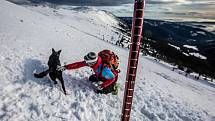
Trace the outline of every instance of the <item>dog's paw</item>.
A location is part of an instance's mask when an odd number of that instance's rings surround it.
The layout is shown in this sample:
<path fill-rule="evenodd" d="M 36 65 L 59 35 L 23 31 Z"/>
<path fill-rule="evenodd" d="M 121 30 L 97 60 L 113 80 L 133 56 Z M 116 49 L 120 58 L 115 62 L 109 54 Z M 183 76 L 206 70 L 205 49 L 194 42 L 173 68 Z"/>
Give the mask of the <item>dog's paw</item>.
<path fill-rule="evenodd" d="M 63 93 L 67 96 L 71 94 L 68 93 Z"/>
<path fill-rule="evenodd" d="M 33 72 L 34 75 L 37 71 L 36 68 Z"/>

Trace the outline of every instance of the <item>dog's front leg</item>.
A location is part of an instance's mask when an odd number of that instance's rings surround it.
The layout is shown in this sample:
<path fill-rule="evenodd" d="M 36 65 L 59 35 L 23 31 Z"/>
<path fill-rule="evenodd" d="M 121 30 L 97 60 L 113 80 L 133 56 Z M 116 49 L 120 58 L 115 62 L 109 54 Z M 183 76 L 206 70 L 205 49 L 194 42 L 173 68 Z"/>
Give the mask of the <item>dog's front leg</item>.
<path fill-rule="evenodd" d="M 62 76 L 61 76 L 58 78 L 61 84 L 61 87 L 65 95 L 67 95 L 66 90 L 64 85 L 64 81 Z"/>

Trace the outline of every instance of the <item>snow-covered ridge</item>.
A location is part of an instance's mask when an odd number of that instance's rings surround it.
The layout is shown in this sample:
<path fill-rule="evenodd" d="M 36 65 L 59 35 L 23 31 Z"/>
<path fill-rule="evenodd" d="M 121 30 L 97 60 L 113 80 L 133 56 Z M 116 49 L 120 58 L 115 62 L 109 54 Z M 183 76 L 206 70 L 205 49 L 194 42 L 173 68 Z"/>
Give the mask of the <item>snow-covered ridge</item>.
<path fill-rule="evenodd" d="M 122 104 L 126 70 L 128 54 L 128 50 L 123 49 L 103 41 L 103 40 L 117 39 L 118 35 L 112 24 L 108 24 L 99 18 L 101 14 L 96 12 L 85 12 L 60 9 L 56 10 L 46 7 L 24 7 L 16 5 L 6 1 L 0 1 L 0 65 L 1 75 L 0 86 L 0 121 L 23 121 L 27 120 L 52 121 L 100 121 L 105 120 L 116 121 L 120 120 Z M 213 86 L 203 82 L 203 80 L 197 81 L 192 78 L 188 78 L 183 75 L 172 71 L 169 65 L 164 63 L 159 63 L 148 57 L 140 57 L 133 105 L 131 116 L 131 121 L 159 121 L 163 120 L 168 121 L 180 120 L 191 121 L 201 120 L 206 121 L 214 121 L 215 112 L 215 98 L 215 90 Z M 95 94 L 87 78 L 93 73 L 89 68 L 83 68 L 64 72 L 65 87 L 70 95 L 66 96 L 55 87 L 48 78 L 36 79 L 31 75 L 34 70 L 41 71 L 47 68 L 47 63 L 52 47 L 57 50 L 62 49 L 61 58 L 62 65 L 65 62 L 69 63 L 82 60 L 84 55 L 90 51 L 98 51 L 109 48 L 119 55 L 121 72 L 119 76 L 120 90 L 118 96 L 110 95 L 101 95 Z M 114 20 L 115 19 L 102 13 L 102 15 Z"/>
<path fill-rule="evenodd" d="M 101 40 L 108 41 L 112 43 L 114 43 L 117 41 L 113 38 L 117 38 L 118 40 L 120 32 L 112 27 L 119 28 L 120 28 L 118 19 L 113 15 L 105 11 L 101 11 L 97 10 L 94 8 L 90 7 L 75 7 L 72 9 L 65 8 L 61 7 L 58 9 L 49 8 L 47 5 L 46 7 L 40 6 L 35 7 L 33 6 L 26 7 L 33 11 L 38 12 L 44 15 L 54 19 L 61 23 L 79 31 L 95 37 Z M 84 8 L 85 8 L 87 9 L 85 10 Z M 87 26 L 82 26 L 85 25 Z M 111 34 L 106 34 L 109 33 Z"/>
<path fill-rule="evenodd" d="M 75 6 L 71 8 L 72 7 L 64 6 L 66 7 L 62 6 L 59 6 L 59 8 L 63 8 L 65 10 L 72 10 L 82 12 L 91 13 L 95 13 L 99 19 L 103 21 L 105 23 L 110 25 L 117 26 L 119 22 L 118 22 L 116 17 L 112 14 L 106 11 L 97 10 L 96 8 L 87 6 Z"/>

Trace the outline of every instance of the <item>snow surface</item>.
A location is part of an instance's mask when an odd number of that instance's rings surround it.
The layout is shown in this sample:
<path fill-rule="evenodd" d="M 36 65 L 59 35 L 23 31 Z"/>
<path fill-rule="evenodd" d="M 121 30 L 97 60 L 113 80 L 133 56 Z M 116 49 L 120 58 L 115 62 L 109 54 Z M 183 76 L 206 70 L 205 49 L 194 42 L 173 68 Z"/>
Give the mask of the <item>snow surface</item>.
<path fill-rule="evenodd" d="M 188 56 L 190 55 L 184 52 L 182 52 L 184 55 Z"/>
<path fill-rule="evenodd" d="M 178 47 L 169 43 L 168 44 L 168 45 L 173 47 L 177 49 L 178 50 L 180 50 L 180 47 Z"/>
<path fill-rule="evenodd" d="M 0 65 L 1 75 L 0 84 L 0 121 L 25 121 L 29 120 L 48 121 L 116 121 L 120 120 L 121 111 L 124 92 L 124 86 L 127 62 L 128 54 L 128 50 L 123 49 L 103 41 L 102 37 L 105 36 L 107 40 L 112 36 L 116 39 L 118 35 L 113 31 L 118 31 L 111 26 L 116 26 L 112 21 L 109 23 L 100 17 L 101 13 L 97 11 L 67 10 L 62 9 L 54 11 L 53 9 L 45 7 L 31 7 L 33 8 L 19 6 L 6 1 L 0 1 Z M 187 77 L 171 70 L 171 67 L 167 64 L 159 63 L 148 57 L 140 57 L 136 84 L 131 115 L 131 121 L 215 121 L 215 86 L 203 80 L 196 81 L 191 77 Z M 119 75 L 120 90 L 118 95 L 116 96 L 110 94 L 106 95 L 95 94 L 88 79 L 92 72 L 88 67 L 64 72 L 63 74 L 67 91 L 70 95 L 65 96 L 57 87 L 53 86 L 53 84 L 48 78 L 38 79 L 34 78 L 32 74 L 33 70 L 41 71 L 47 68 L 47 63 L 52 47 L 57 50 L 62 48 L 61 59 L 62 63 L 70 63 L 81 60 L 86 53 L 90 51 L 99 51 L 103 49 L 110 49 L 115 51 L 119 56 L 121 61 L 120 66 L 122 72 Z M 111 18 L 110 14 L 106 14 L 107 18 Z M 105 16 L 104 12 L 101 16 Z"/>
<path fill-rule="evenodd" d="M 202 59 L 206 59 L 208 58 L 204 56 L 199 53 L 189 53 L 189 54 L 199 58 Z"/>
<path fill-rule="evenodd" d="M 207 34 L 203 31 L 197 31 L 198 34 L 206 35 Z"/>
<path fill-rule="evenodd" d="M 190 31 L 192 37 L 193 36 L 197 36 L 199 34 L 192 32 L 194 31 Z"/>
<path fill-rule="evenodd" d="M 197 50 L 199 49 L 195 46 L 187 45 L 183 45 L 183 47 L 189 48 L 195 50 L 199 51 Z"/>

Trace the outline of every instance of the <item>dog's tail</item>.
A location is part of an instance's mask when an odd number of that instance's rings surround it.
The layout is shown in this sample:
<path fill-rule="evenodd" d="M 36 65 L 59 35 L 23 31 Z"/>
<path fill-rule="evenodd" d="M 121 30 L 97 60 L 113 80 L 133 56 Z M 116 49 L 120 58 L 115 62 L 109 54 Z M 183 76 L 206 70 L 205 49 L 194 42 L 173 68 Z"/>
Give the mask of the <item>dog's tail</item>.
<path fill-rule="evenodd" d="M 44 77 L 49 73 L 49 69 L 40 73 L 34 73 L 34 77 L 39 78 L 43 78 Z"/>

